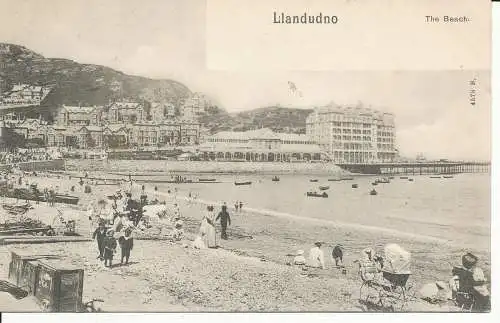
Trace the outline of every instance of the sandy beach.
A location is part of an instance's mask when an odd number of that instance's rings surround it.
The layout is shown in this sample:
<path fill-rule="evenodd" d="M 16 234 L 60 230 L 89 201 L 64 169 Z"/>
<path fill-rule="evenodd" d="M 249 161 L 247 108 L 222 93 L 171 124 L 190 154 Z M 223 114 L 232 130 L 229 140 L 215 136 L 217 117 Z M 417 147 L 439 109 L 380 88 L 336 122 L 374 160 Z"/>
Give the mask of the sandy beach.
<path fill-rule="evenodd" d="M 262 212 L 253 212 L 251 208 L 234 214 L 231 210 L 232 224 L 228 230 L 229 240 L 216 239 L 221 248 L 216 249 L 196 250 L 191 247 L 191 242 L 199 230 L 199 224 L 206 205 L 202 195 L 196 202 L 189 202 L 184 196 L 178 196 L 181 214 L 185 221 L 186 239 L 178 242 L 147 240 L 137 240 L 128 266 L 117 266 L 111 269 L 105 268 L 97 258 L 96 242 L 81 242 L 0 246 L 0 275 L 7 277 L 10 254 L 8 250 L 20 248 L 35 253 L 41 252 L 61 255 L 68 261 L 81 266 L 85 269 L 83 299 L 104 298 L 103 310 L 108 311 L 359 311 L 364 310 L 358 299 L 361 282 L 355 263 L 364 247 L 372 247 L 380 251 L 386 243 L 398 243 L 412 253 L 412 274 L 408 282 L 417 290 L 424 284 L 439 280 L 446 281 L 450 278 L 452 265 L 459 263 L 464 250 L 435 239 L 427 239 L 417 234 L 410 236 L 390 230 L 378 230 L 322 221 L 307 221 L 303 219 Z M 80 234 L 88 236 L 90 231 L 89 222 L 83 211 L 90 202 L 114 193 L 118 186 L 106 185 L 92 186 L 92 194 L 84 194 L 77 183 L 79 178 L 62 175 L 52 177 L 33 177 L 32 181 L 49 185 L 58 185 L 62 193 L 70 190 L 71 186 L 77 187 L 73 194 L 81 197 L 79 206 L 69 208 L 82 215 L 77 224 Z M 298 267 L 285 265 L 291 259 L 288 255 L 301 248 L 307 252 L 315 241 L 325 241 L 323 248 L 326 258 L 326 269 L 303 271 Z M 449 303 L 442 305 L 431 305 L 420 300 L 412 299 L 405 310 L 412 311 L 452 311 L 458 310 Z M 337 242 L 344 245 L 344 261 L 347 271 L 345 275 L 335 267 L 330 258 L 331 249 Z M 489 278 L 489 253 L 478 253 L 481 266 Z M 135 198 L 141 187 L 134 187 Z M 28 212 L 37 213 L 36 209 Z"/>

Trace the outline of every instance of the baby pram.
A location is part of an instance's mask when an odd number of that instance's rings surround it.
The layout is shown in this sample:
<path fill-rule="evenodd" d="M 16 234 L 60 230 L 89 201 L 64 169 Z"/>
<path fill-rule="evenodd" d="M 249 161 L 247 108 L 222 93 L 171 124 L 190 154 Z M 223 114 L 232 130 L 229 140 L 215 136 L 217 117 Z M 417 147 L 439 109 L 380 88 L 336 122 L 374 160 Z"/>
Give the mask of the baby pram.
<path fill-rule="evenodd" d="M 359 261 L 360 268 L 359 271 L 362 282 L 360 289 L 360 301 L 373 304 L 382 309 L 403 310 L 407 303 L 410 297 L 409 292 L 412 286 L 406 285 L 411 274 L 409 270 L 411 255 L 405 250 L 398 245 L 390 244 L 384 248 L 385 256 L 383 259 L 381 257 L 369 256 Z M 362 253 L 366 254 L 366 250 Z"/>

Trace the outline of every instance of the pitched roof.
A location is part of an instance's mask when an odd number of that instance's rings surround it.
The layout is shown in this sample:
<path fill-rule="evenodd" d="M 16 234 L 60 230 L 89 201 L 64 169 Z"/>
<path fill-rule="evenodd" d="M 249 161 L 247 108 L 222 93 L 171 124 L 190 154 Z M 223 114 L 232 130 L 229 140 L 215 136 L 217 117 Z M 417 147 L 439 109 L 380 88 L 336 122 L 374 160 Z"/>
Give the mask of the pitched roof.
<path fill-rule="evenodd" d="M 72 106 L 68 106 L 64 105 L 63 108 L 70 113 L 88 114 L 93 112 L 98 107 L 90 107 Z"/>

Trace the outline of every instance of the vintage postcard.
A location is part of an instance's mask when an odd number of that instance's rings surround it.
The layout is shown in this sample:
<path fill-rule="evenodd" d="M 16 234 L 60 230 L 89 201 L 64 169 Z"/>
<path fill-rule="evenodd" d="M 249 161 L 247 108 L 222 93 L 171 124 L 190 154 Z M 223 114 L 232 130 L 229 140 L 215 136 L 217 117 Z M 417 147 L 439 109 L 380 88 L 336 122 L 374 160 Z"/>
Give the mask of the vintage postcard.
<path fill-rule="evenodd" d="M 491 3 L 486 0 L 271 0 L 46 0 L 0 0 L 0 310 L 6 312 L 491 312 L 491 266 Z"/>

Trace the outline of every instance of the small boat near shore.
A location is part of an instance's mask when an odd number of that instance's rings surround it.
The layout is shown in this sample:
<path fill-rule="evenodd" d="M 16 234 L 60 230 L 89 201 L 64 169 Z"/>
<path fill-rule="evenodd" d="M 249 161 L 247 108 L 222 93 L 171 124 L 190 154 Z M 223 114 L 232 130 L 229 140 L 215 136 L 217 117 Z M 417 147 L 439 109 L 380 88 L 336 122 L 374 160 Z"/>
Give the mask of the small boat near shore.
<path fill-rule="evenodd" d="M 408 177 L 406 176 L 401 176 L 400 179 L 408 179 Z"/>
<path fill-rule="evenodd" d="M 430 176 L 430 178 L 435 179 L 439 179 L 442 177 L 440 176 Z"/>
<path fill-rule="evenodd" d="M 333 179 L 328 179 L 328 181 L 342 181 L 342 179 L 338 178 L 339 179 L 335 178 L 331 178 Z"/>
<path fill-rule="evenodd" d="M 354 180 L 354 177 L 345 177 L 341 178 L 341 180 L 345 181 Z"/>
<path fill-rule="evenodd" d="M 318 179 L 310 179 L 310 182 L 318 182 Z"/>
<path fill-rule="evenodd" d="M 454 178 L 454 176 L 449 175 L 447 176 L 443 176 L 443 178 L 447 179 Z"/>
<path fill-rule="evenodd" d="M 371 183 L 373 186 L 377 186 L 378 184 L 378 182 L 373 182 Z"/>
<path fill-rule="evenodd" d="M 409 178 L 408 181 L 413 182 L 415 180 L 413 178 Z"/>
<path fill-rule="evenodd" d="M 214 182 L 217 180 L 214 178 L 200 178 L 199 177 L 198 182 Z"/>
<path fill-rule="evenodd" d="M 327 190 L 331 187 L 327 186 L 319 186 L 319 189 L 323 191 L 326 190 Z"/>
<path fill-rule="evenodd" d="M 274 176 L 272 179 L 273 182 L 279 182 L 280 180 L 281 179 L 277 176 Z"/>
<path fill-rule="evenodd" d="M 328 198 L 328 194 L 325 192 L 321 193 L 313 192 L 308 192 L 305 194 L 309 197 L 315 197 Z"/>
<path fill-rule="evenodd" d="M 18 189 L 17 188 L 12 190 L 3 190 L 0 195 L 10 198 L 14 198 L 22 200 L 36 201 L 41 202 L 47 202 L 47 201 L 43 193 L 42 193 L 37 190 L 30 190 L 22 188 Z M 79 201 L 79 197 L 65 194 L 56 194 L 54 197 L 54 202 L 59 203 L 77 205 Z"/>
<path fill-rule="evenodd" d="M 358 184 L 352 184 L 351 187 L 354 188 L 358 188 Z"/>
<path fill-rule="evenodd" d="M 251 185 L 253 183 L 250 181 L 245 181 L 241 182 L 235 182 L 233 183 L 237 186 L 247 185 Z"/>
<path fill-rule="evenodd" d="M 370 195 L 376 195 L 379 193 L 374 189 L 373 189 L 370 191 Z"/>

